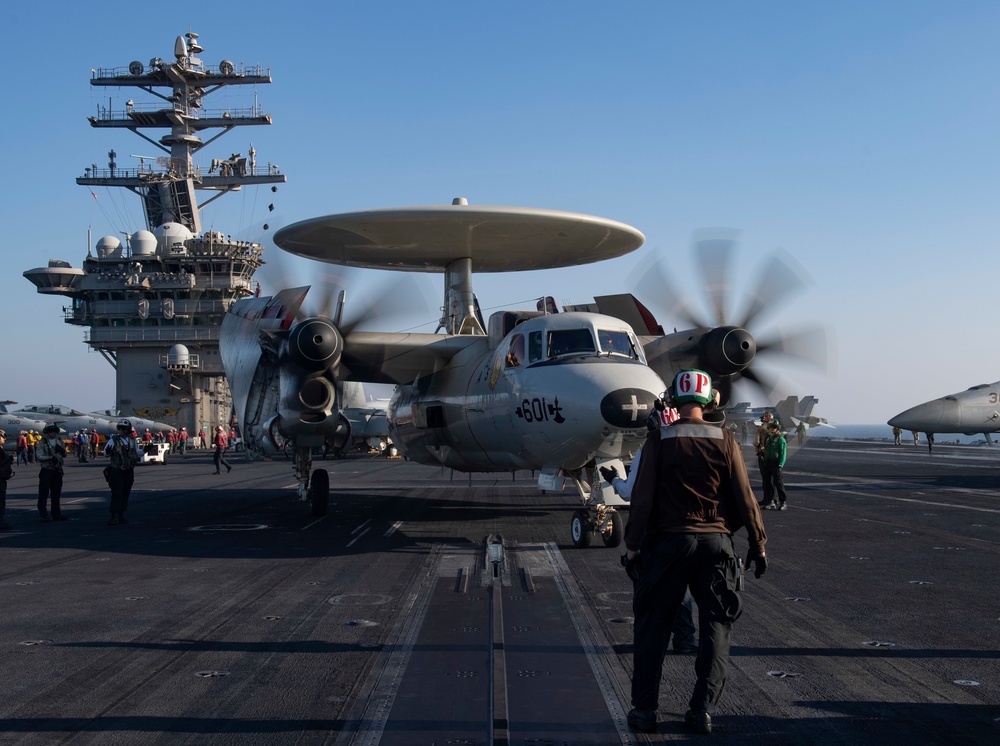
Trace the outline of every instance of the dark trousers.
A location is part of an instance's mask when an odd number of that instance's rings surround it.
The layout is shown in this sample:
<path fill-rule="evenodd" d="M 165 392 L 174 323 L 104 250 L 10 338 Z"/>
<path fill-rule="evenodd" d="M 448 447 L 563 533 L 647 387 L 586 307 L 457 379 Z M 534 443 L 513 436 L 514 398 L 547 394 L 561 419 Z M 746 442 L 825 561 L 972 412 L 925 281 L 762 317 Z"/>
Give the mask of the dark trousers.
<path fill-rule="evenodd" d="M 700 641 L 695 666 L 697 680 L 689 705 L 690 709 L 711 711 L 721 697 L 728 672 L 731 626 L 740 613 L 741 601 L 735 590 L 737 564 L 731 537 L 726 534 L 703 534 L 677 533 L 646 537 L 642 546 L 642 571 L 634 595 L 634 669 L 631 695 L 633 708 L 645 710 L 657 710 L 659 690 L 670 627 L 682 602 L 686 588 L 690 590 L 698 607 Z"/>
<path fill-rule="evenodd" d="M 697 645 L 697 630 L 693 617 L 693 598 L 687 590 L 671 626 L 672 646 L 675 651 L 681 650 Z"/>
<path fill-rule="evenodd" d="M 215 448 L 214 459 L 216 468 L 216 472 L 220 472 L 220 466 L 226 466 L 227 470 L 231 468 L 230 464 L 225 460 L 225 451 L 220 448 Z"/>
<path fill-rule="evenodd" d="M 63 483 L 63 473 L 59 470 L 43 468 L 39 471 L 38 510 L 41 516 L 47 515 L 47 500 L 50 499 L 52 516 L 57 517 L 61 515 L 60 500 Z"/>
<path fill-rule="evenodd" d="M 766 462 L 762 462 L 762 474 L 764 498 L 764 504 L 771 504 L 777 496 L 777 503 L 783 506 L 786 502 L 786 494 L 783 482 L 783 467 Z"/>
<path fill-rule="evenodd" d="M 127 510 L 129 497 L 134 481 L 134 469 L 124 469 L 126 470 L 112 468 L 109 473 L 108 481 L 111 492 L 110 511 L 111 515 L 122 514 Z"/>

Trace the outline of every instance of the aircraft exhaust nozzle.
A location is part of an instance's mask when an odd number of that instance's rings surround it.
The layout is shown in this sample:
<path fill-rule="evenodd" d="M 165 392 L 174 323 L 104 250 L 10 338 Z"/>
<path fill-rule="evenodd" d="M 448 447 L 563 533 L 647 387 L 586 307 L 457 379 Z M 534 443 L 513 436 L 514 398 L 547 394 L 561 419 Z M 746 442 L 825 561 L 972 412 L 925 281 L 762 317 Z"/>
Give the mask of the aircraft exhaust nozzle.
<path fill-rule="evenodd" d="M 298 397 L 302 405 L 308 410 L 325 412 L 334 404 L 335 392 L 333 385 L 326 378 L 314 377 L 304 381 L 299 389 Z"/>
<path fill-rule="evenodd" d="M 322 318 L 309 318 L 298 323 L 290 330 L 288 338 L 288 352 L 294 362 L 304 369 L 315 371 L 329 369 L 339 363 L 343 347 L 341 335 L 332 322 Z"/>
<path fill-rule="evenodd" d="M 752 363 L 756 354 L 756 343 L 752 335 L 745 329 L 733 326 L 723 326 L 712 329 L 701 339 L 701 351 L 708 370 L 716 376 L 724 376 L 742 372 Z"/>

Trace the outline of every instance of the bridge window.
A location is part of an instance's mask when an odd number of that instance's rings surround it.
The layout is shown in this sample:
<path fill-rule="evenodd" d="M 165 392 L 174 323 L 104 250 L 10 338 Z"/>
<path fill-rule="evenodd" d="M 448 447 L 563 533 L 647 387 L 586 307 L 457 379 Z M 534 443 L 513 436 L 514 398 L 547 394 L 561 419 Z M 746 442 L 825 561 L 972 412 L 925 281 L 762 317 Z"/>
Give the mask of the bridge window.
<path fill-rule="evenodd" d="M 569 330 L 551 330 L 548 335 L 548 354 L 549 358 L 569 354 L 595 352 L 594 343 L 590 328 Z"/>

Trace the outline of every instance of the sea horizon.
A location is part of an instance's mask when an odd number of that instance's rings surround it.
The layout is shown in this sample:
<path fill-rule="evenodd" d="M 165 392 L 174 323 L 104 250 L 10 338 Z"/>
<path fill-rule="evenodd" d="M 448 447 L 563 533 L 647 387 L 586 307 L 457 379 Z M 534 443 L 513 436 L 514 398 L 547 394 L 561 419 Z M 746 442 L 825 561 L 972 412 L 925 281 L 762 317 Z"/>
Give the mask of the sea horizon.
<path fill-rule="evenodd" d="M 870 440 L 891 442 L 893 439 L 892 428 L 886 424 L 835 424 L 831 426 L 816 426 L 808 429 L 809 437 L 850 440 Z M 940 433 L 935 435 L 935 444 L 953 443 L 964 444 L 982 443 L 985 439 L 982 433 L 970 435 L 954 433 Z M 904 443 L 912 444 L 913 440 L 911 431 L 904 431 L 902 438 Z M 991 435 L 994 444 L 1000 445 L 1000 433 Z M 926 435 L 922 432 L 919 437 L 920 444 L 926 444 Z"/>

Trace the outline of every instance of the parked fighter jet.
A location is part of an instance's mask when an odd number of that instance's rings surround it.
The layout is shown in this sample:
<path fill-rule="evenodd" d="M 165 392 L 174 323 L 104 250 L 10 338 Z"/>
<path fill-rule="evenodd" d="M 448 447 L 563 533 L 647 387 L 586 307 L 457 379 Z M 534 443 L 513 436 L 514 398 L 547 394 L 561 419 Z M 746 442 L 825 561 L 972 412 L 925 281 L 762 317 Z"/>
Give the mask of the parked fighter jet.
<path fill-rule="evenodd" d="M 445 273 L 440 334 L 366 332 L 345 317 L 346 293 L 340 292 L 335 310 L 303 318 L 300 309 L 309 288 L 284 289 L 272 297 L 246 298 L 233 304 L 223 322 L 219 346 L 248 451 L 274 453 L 293 443 L 300 496 L 311 501 L 315 515 L 326 512 L 330 477 L 324 468 L 311 471 L 312 449 L 329 440 L 342 445 L 351 435 L 343 409 L 343 382 L 356 380 L 397 385 L 386 416 L 392 441 L 410 461 L 465 471 L 534 470 L 545 487 L 568 478 L 584 504 L 571 521 L 573 543 L 584 547 L 598 534 L 609 547 L 621 542 L 624 521 L 615 508 L 625 503 L 599 485 L 598 468 L 634 452 L 646 435 L 645 421 L 676 371 L 694 366 L 710 373 L 726 394 L 739 376 L 765 386 L 766 376 L 754 362 L 760 352 L 788 352 L 792 343 L 758 343 L 746 329 L 765 306 L 752 303 L 739 322 L 727 323 L 721 299 L 715 294 L 716 321 L 664 336 L 647 310 L 630 295 L 618 299 L 651 322 L 639 334 L 619 315 L 574 311 L 555 314 L 554 304 L 541 302 L 537 310 L 499 311 L 485 324 L 471 286 L 472 273 L 565 267 L 618 257 L 639 247 L 645 238 L 633 227 L 589 215 L 523 208 L 473 207 L 458 199 L 450 206 L 403 208 L 327 216 L 290 225 L 276 232 L 275 243 L 290 253 L 344 266 Z M 780 297 L 784 290 L 771 284 L 759 287 L 754 297 Z"/>
<path fill-rule="evenodd" d="M 117 420 L 113 421 L 105 417 L 86 413 L 64 405 L 52 404 L 32 404 L 21 407 L 15 414 L 38 418 L 58 425 L 69 433 L 85 429 L 89 431 L 96 428 L 99 433 L 106 434 L 114 433 Z"/>
<path fill-rule="evenodd" d="M 389 456 L 395 456 L 398 450 L 392 443 L 389 434 L 387 416 L 390 398 L 368 400 L 363 383 L 346 380 L 343 384 L 343 414 L 350 425 L 350 448 L 370 453 L 383 453 Z"/>
<path fill-rule="evenodd" d="M 16 448 L 17 437 L 20 431 L 29 431 L 34 430 L 40 433 L 48 422 L 17 413 L 7 412 L 8 405 L 13 406 L 17 402 L 8 400 L 0 404 L 0 429 L 7 433 L 7 438 L 5 446 L 9 451 Z"/>
<path fill-rule="evenodd" d="M 1000 432 L 1000 381 L 990 384 L 980 384 L 962 392 L 946 396 L 920 404 L 896 415 L 888 421 L 888 425 L 910 431 L 926 433 L 930 436 L 940 433 L 959 433 L 968 435 L 983 433 L 988 443 L 992 445 L 990 434 Z"/>
<path fill-rule="evenodd" d="M 749 402 L 740 402 L 734 405 L 724 408 L 727 423 L 734 423 L 740 424 L 744 422 L 759 423 L 761 415 L 768 411 L 774 416 L 785 430 L 792 430 L 802 422 L 808 427 L 827 425 L 828 421 L 824 418 L 811 415 L 812 411 L 818 401 L 814 396 L 806 396 L 800 400 L 798 396 L 791 395 L 771 406 L 757 407 L 751 408 Z"/>
<path fill-rule="evenodd" d="M 129 415 L 122 414 L 113 410 L 108 409 L 89 413 L 89 414 L 106 419 L 110 422 L 116 423 L 122 419 L 127 419 L 133 426 L 137 433 L 141 434 L 148 429 L 152 433 L 162 432 L 166 433 L 175 428 L 171 425 L 138 416 L 133 414 Z"/>

